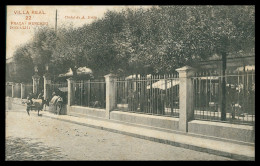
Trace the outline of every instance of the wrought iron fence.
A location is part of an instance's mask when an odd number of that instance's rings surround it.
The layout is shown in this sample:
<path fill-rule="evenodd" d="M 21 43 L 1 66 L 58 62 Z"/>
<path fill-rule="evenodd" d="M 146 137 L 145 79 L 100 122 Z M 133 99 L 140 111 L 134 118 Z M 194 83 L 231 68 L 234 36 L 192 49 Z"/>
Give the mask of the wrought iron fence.
<path fill-rule="evenodd" d="M 173 74 L 163 75 L 133 75 L 123 78 L 118 78 L 116 82 L 117 90 L 116 92 L 117 110 L 131 112 L 142 113 L 156 115 L 172 116 L 177 117 L 179 116 L 179 84 L 178 73 Z"/>
<path fill-rule="evenodd" d="M 78 81 L 73 85 L 73 89 L 74 101 L 73 105 L 83 106 L 87 107 L 98 108 L 106 108 L 106 84 L 104 79 L 101 79 L 97 80 L 92 80 L 82 81 Z"/>
<path fill-rule="evenodd" d="M 20 83 L 16 83 L 14 86 L 14 98 L 21 98 L 21 84 Z"/>
<path fill-rule="evenodd" d="M 237 70 L 227 71 L 225 76 L 220 76 L 216 71 L 212 72 L 199 72 L 193 77 L 194 93 L 194 115 L 195 119 L 215 121 L 220 121 L 232 123 L 243 124 L 247 124 L 252 125 L 255 121 L 255 74 L 254 70 L 241 71 Z M 222 91 L 222 82 L 225 81 L 225 92 Z M 221 119 L 221 114 L 225 114 L 226 119 Z M 222 109 L 225 108 L 225 111 Z M 223 107 L 223 103 L 225 103 Z"/>
<path fill-rule="evenodd" d="M 6 84 L 6 96 L 8 97 L 12 97 L 12 85 L 8 84 Z"/>
<path fill-rule="evenodd" d="M 28 93 L 33 93 L 33 85 L 31 84 L 25 84 L 24 86 L 25 90 L 24 88 L 24 93 L 23 98 L 28 98 L 26 97 L 30 94 Z"/>

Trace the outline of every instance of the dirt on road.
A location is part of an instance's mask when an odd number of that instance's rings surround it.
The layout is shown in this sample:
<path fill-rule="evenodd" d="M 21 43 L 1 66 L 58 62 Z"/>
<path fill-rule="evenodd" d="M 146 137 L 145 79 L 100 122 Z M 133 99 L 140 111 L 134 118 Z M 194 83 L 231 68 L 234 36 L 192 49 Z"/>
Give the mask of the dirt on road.
<path fill-rule="evenodd" d="M 37 116 L 37 112 L 32 112 L 30 117 L 27 115 L 25 110 L 12 110 L 6 112 L 6 160 L 231 160 L 228 158 L 222 157 L 210 154 L 204 153 L 182 148 L 132 137 L 120 134 L 97 129 L 49 118 L 43 115 L 41 116 Z"/>

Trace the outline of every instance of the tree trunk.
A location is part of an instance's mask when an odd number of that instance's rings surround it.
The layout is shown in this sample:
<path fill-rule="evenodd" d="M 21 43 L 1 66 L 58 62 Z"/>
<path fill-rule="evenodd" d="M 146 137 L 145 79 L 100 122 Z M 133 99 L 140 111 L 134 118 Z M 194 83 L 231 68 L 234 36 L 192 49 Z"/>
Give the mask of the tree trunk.
<path fill-rule="evenodd" d="M 224 121 L 226 120 L 226 78 L 225 80 L 226 72 L 226 61 L 227 57 L 225 56 L 227 56 L 226 52 L 222 52 L 222 80 L 221 85 L 222 85 L 221 89 L 222 88 L 221 109 L 221 120 Z"/>
<path fill-rule="evenodd" d="M 76 78 L 77 76 L 77 68 L 73 67 L 71 67 L 72 73 L 73 71 L 73 76 L 71 77 Z"/>

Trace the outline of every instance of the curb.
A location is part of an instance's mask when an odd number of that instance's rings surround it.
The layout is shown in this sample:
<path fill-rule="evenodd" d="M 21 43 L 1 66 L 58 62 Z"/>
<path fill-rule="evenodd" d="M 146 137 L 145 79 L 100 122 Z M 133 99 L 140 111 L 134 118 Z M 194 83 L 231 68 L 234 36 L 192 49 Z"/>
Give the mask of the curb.
<path fill-rule="evenodd" d="M 125 135 L 138 138 L 147 140 L 155 142 L 161 143 L 183 148 L 211 154 L 221 156 L 230 158 L 235 160 L 244 161 L 255 161 L 255 157 L 251 157 L 243 155 L 236 154 L 218 150 L 202 147 L 191 145 L 185 143 L 181 143 L 174 141 L 163 139 L 155 138 L 157 137 L 146 136 L 125 131 L 113 129 L 105 127 L 88 124 L 82 122 L 78 122 L 71 120 L 66 120 L 58 117 L 54 117 L 47 114 L 44 114 L 45 117 L 62 121 L 71 123 L 85 126 L 102 130 L 104 130 L 108 131 Z M 86 117 L 89 118 L 93 118 L 91 117 Z M 100 120 L 98 119 L 94 118 L 97 120 Z M 71 115 L 66 115 L 69 116 Z"/>
<path fill-rule="evenodd" d="M 49 115 L 45 115 L 46 117 L 72 123 L 89 127 L 108 131 L 125 135 L 134 137 L 151 141 L 161 143 L 183 148 L 193 150 L 207 153 L 220 156 L 227 157 L 236 160 L 244 160 L 249 161 L 247 160 L 254 161 L 255 159 L 255 157 L 251 157 L 227 152 L 216 150 L 208 148 L 204 148 L 197 146 L 181 143 L 174 141 L 167 140 L 163 139 L 158 139 L 160 138 L 146 136 L 142 135 L 119 130 L 103 127 L 90 124 L 88 124 L 80 122 L 76 122 L 71 120 L 67 120 L 50 116 Z"/>

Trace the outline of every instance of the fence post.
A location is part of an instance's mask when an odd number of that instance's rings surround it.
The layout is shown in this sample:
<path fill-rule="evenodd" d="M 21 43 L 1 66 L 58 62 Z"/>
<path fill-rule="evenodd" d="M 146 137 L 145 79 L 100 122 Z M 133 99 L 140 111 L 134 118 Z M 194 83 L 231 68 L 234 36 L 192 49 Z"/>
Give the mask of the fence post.
<path fill-rule="evenodd" d="M 176 69 L 176 70 L 179 74 L 179 82 L 180 80 L 179 87 L 180 104 L 179 119 L 179 130 L 186 132 L 188 132 L 188 122 L 194 118 L 193 99 L 193 94 L 194 88 L 193 86 L 191 77 L 194 76 L 195 71 L 193 70 L 195 69 L 189 66 L 184 66 L 184 67 Z"/>
<path fill-rule="evenodd" d="M 25 97 L 25 88 L 24 83 L 21 83 L 21 99 L 24 99 Z"/>
<path fill-rule="evenodd" d="M 73 78 L 69 78 L 67 79 L 68 83 L 68 99 L 67 103 L 69 103 L 66 105 L 71 106 L 73 104 L 74 98 L 73 90 L 74 86 L 74 82 Z"/>
<path fill-rule="evenodd" d="M 50 96 L 49 92 L 50 94 L 50 90 L 47 85 L 47 84 L 51 84 L 51 81 L 50 76 L 48 73 L 43 76 L 44 80 L 44 100 L 48 99 L 46 98 Z"/>
<path fill-rule="evenodd" d="M 38 91 L 40 76 L 38 74 L 34 74 L 36 75 L 32 76 L 33 82 L 33 93 L 36 94 L 38 93 Z"/>
<path fill-rule="evenodd" d="M 18 98 L 18 83 L 14 83 L 14 98 Z"/>
<path fill-rule="evenodd" d="M 116 79 L 115 75 L 111 74 L 110 74 L 103 76 L 105 77 L 106 87 L 106 118 L 109 119 L 110 119 L 110 111 L 114 109 L 116 106 Z"/>
<path fill-rule="evenodd" d="M 12 98 L 14 98 L 14 92 L 15 88 L 14 90 L 15 83 L 12 82 L 11 84 L 12 86 Z"/>

